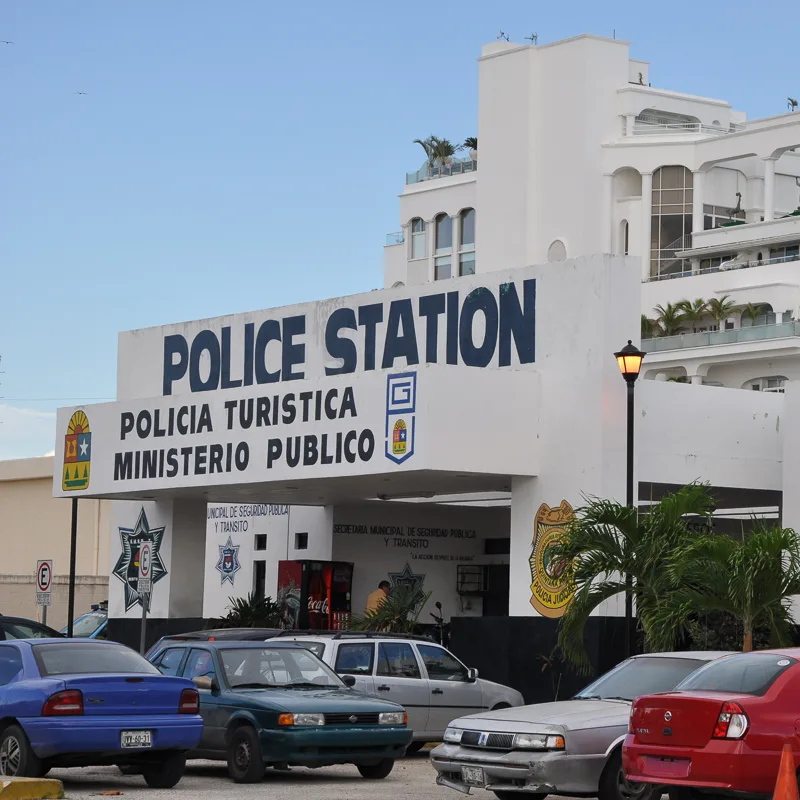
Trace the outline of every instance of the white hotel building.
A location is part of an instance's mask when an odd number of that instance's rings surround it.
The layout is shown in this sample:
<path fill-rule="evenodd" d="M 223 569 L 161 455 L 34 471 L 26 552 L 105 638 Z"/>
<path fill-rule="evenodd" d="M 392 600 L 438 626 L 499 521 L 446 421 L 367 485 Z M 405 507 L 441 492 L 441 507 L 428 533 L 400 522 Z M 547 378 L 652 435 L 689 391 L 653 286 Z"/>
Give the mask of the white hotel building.
<path fill-rule="evenodd" d="M 644 341 L 646 378 L 779 392 L 786 381 L 800 375 L 800 112 L 753 120 L 727 102 L 651 86 L 648 63 L 631 59 L 627 42 L 586 35 L 537 47 L 498 41 L 484 47 L 479 62 L 478 153 L 408 174 L 400 202 L 401 231 L 388 235 L 384 261 L 385 286 L 414 285 L 450 277 L 603 252 L 642 258 L 642 314 L 657 318 L 656 308 L 686 301 L 724 299 L 736 306 L 723 320 L 707 313 L 688 320 L 674 334 Z"/>

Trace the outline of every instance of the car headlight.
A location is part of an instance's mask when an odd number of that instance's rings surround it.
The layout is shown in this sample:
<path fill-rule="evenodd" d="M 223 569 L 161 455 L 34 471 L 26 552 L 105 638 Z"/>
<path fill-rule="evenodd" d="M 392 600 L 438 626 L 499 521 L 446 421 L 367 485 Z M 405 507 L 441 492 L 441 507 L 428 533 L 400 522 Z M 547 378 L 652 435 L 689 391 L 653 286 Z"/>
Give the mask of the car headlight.
<path fill-rule="evenodd" d="M 279 715 L 278 722 L 280 726 L 325 726 L 325 718 L 324 714 L 318 713 L 306 713 L 292 714 L 288 713 Z"/>
<path fill-rule="evenodd" d="M 460 743 L 463 731 L 460 729 L 448 727 L 445 732 L 443 739 L 444 742 L 458 744 Z"/>
<path fill-rule="evenodd" d="M 533 734 L 515 734 L 513 745 L 515 749 L 550 750 L 565 750 L 565 741 L 563 736 L 557 735 Z"/>
<path fill-rule="evenodd" d="M 384 725 L 407 725 L 407 712 L 386 712 L 379 714 L 379 724 Z"/>

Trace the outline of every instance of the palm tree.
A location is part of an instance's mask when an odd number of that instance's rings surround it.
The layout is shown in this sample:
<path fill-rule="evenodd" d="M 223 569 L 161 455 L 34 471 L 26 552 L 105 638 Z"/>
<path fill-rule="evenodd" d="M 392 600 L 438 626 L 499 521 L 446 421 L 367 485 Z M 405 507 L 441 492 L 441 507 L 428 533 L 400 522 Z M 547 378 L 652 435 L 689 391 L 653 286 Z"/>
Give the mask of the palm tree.
<path fill-rule="evenodd" d="M 409 633 L 415 628 L 420 612 L 431 596 L 431 592 L 425 593 L 418 584 L 403 586 L 395 586 L 380 606 L 376 609 L 367 613 L 364 617 L 352 620 L 350 626 L 354 630 L 364 630 L 385 631 L 399 633 Z"/>
<path fill-rule="evenodd" d="M 678 334 L 685 319 L 685 315 L 678 304 L 669 303 L 665 306 L 657 305 L 654 310 L 658 316 L 656 318 L 666 336 Z"/>
<path fill-rule="evenodd" d="M 661 331 L 658 321 L 648 318 L 646 314 L 641 314 L 641 338 L 644 339 L 655 338 Z"/>
<path fill-rule="evenodd" d="M 448 159 L 454 156 L 456 152 L 456 147 L 447 139 L 434 136 L 429 136 L 425 140 L 417 139 L 413 142 L 422 146 L 426 154 L 428 161 L 428 165 L 431 169 L 438 163 L 443 166 Z"/>
<path fill-rule="evenodd" d="M 788 109 L 792 112 L 796 111 L 799 105 L 797 100 L 791 97 L 787 97 L 787 105 Z"/>
<path fill-rule="evenodd" d="M 717 325 L 721 330 L 722 323 L 737 309 L 736 303 L 731 300 L 729 295 L 726 294 L 720 298 L 714 298 L 708 301 L 708 310 Z"/>
<path fill-rule="evenodd" d="M 695 332 L 700 321 L 705 317 L 708 312 L 708 304 L 706 300 L 699 298 L 693 301 L 685 300 L 677 304 L 679 309 L 683 312 L 685 320 L 689 322 Z"/>
<path fill-rule="evenodd" d="M 659 621 L 658 608 L 676 588 L 676 578 L 669 568 L 673 552 L 683 548 L 696 536 L 689 524 L 689 516 L 709 517 L 713 502 L 707 488 L 698 484 L 691 484 L 664 498 L 645 515 L 640 517 L 637 510 L 609 500 L 592 499 L 586 507 L 579 510 L 561 543 L 553 546 L 552 559 L 563 560 L 577 590 L 561 621 L 559 643 L 566 657 L 584 670 L 589 664 L 583 640 L 584 628 L 591 614 L 604 602 L 625 592 L 625 574 L 633 578 L 633 592 L 639 620 L 649 643 L 651 620 Z"/>
<path fill-rule="evenodd" d="M 743 651 L 752 651 L 754 628 L 761 626 L 768 628 L 773 644 L 778 645 L 789 643 L 792 618 L 790 611 L 790 596 L 800 593 L 800 541 L 795 531 L 761 521 L 749 534 L 733 537 L 710 533 L 701 534 L 690 543 L 674 553 L 670 574 L 680 588 L 669 595 L 654 615 L 653 643 L 656 647 L 671 643 L 685 626 L 690 616 L 700 613 L 723 612 L 737 621 L 743 629 Z"/>
<path fill-rule="evenodd" d="M 461 149 L 472 150 L 478 150 L 478 141 L 477 137 L 472 137 L 467 137 L 464 142 L 461 146 Z"/>
<path fill-rule="evenodd" d="M 766 306 L 762 304 L 754 304 L 749 301 L 742 311 L 742 319 L 747 317 L 751 320 L 751 324 L 755 326 L 755 320 L 766 313 Z"/>

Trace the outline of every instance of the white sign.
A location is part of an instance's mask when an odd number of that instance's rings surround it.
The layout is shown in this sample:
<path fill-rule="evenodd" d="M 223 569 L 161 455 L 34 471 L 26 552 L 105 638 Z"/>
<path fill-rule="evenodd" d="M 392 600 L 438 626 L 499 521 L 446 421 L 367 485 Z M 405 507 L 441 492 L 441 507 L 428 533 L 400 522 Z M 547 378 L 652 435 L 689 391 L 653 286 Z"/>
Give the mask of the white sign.
<path fill-rule="evenodd" d="M 145 542 L 140 545 L 139 559 L 138 590 L 140 594 L 150 594 L 152 590 L 152 548 L 150 544 Z"/>
<path fill-rule="evenodd" d="M 51 605 L 51 593 L 53 564 L 53 560 L 40 560 L 37 562 L 36 579 L 36 600 L 38 606 L 47 606 Z"/>

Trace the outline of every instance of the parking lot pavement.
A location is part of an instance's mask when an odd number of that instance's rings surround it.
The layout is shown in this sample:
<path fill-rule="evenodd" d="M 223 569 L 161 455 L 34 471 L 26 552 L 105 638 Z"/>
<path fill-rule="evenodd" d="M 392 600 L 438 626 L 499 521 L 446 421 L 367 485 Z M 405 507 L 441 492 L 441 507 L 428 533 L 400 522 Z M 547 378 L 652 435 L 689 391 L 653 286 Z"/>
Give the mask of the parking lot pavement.
<path fill-rule="evenodd" d="M 264 781 L 258 784 L 238 785 L 229 780 L 224 762 L 193 761 L 189 763 L 186 774 L 178 786 L 170 790 L 149 790 L 141 776 L 122 776 L 116 768 L 93 768 L 66 770 L 53 770 L 49 776 L 63 781 L 66 799 L 96 797 L 105 792 L 119 791 L 128 800 L 157 800 L 168 795 L 183 796 L 188 800 L 218 798 L 236 800 L 268 796 L 277 800 L 371 800 L 380 795 L 406 800 L 458 800 L 459 794 L 435 785 L 435 773 L 425 752 L 415 756 L 398 761 L 389 777 L 381 781 L 369 781 L 362 778 L 353 766 L 323 768 L 315 770 L 294 768 L 289 772 L 267 771 Z M 494 796 L 484 792 L 487 800 Z"/>

